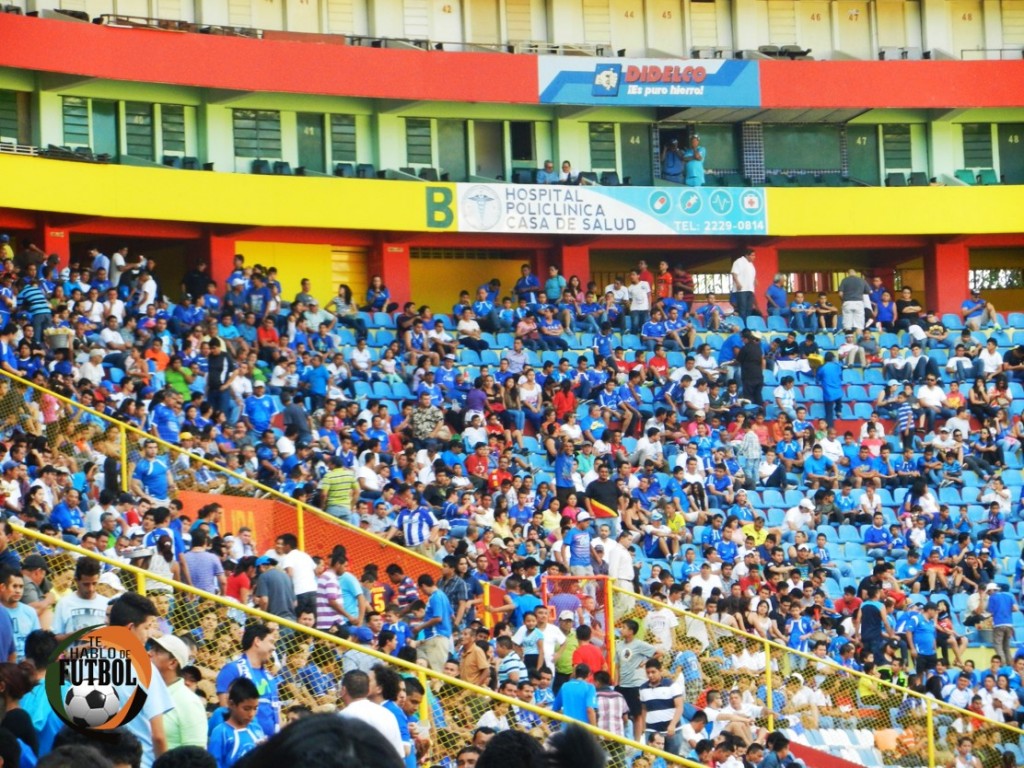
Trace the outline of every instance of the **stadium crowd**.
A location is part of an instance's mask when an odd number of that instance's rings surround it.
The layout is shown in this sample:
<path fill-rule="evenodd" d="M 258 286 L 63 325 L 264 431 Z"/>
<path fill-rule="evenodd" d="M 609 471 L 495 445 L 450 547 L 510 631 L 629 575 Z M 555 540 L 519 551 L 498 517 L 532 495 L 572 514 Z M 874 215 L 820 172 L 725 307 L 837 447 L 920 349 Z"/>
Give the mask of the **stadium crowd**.
<path fill-rule="evenodd" d="M 232 765 L 290 720 L 339 709 L 383 734 L 406 765 L 483 766 L 489 739 L 510 730 L 548 737 L 544 707 L 717 768 L 791 766 L 787 734 L 854 725 L 869 710 L 904 728 L 885 761 L 918 766 L 925 737 L 922 701 L 886 684 L 893 683 L 973 713 L 943 720 L 940 752 L 958 767 L 999 762 L 999 733 L 988 721 L 1024 723 L 1024 653 L 1015 642 L 1020 613 L 1021 425 L 1013 397 L 1024 377 L 1024 347 L 1001 343 L 1003 317 L 975 291 L 964 303 L 959 337 L 903 287 L 896 302 L 886 285 L 851 272 L 839 284 L 840 307 L 790 292 L 780 274 L 756 310 L 754 253 L 735 259 L 729 300 L 695 296 L 693 276 L 662 261 L 653 274 L 644 262 L 604 287 L 550 270 L 543 281 L 527 267 L 507 293 L 496 279 L 463 293 L 449 310 L 395 304 L 378 276 L 358 299 L 344 284 L 324 307 L 307 280 L 288 302 L 274 273 L 238 258 L 225 286 L 215 284 L 200 263 L 173 289 L 158 284 L 153 262 L 124 248 L 63 269 L 28 242 L 17 253 L 0 237 L 0 367 L 74 403 L 0 379 L 0 495 L 10 520 L 113 558 L 518 699 L 520 708 L 450 685 L 426 685 L 356 650 L 345 651 L 150 584 L 149 598 L 136 594 L 130 574 L 17 537 L 10 525 L 0 540 L 0 645 L 11 649 L 0 679 L 24 674 L 22 707 L 33 723 L 2 722 L 29 755 L 59 754 L 60 728 L 44 705 L 39 673 L 59 638 L 90 624 L 116 620 L 149 640 L 156 674 L 146 710 L 129 728 L 145 768 L 185 746 L 206 746 L 220 767 Z M 239 475 L 438 561 L 442 576 L 408 575 L 395 562 L 351 573 L 347 549 L 356 534 L 341 529 L 330 551 L 303 552 L 294 533 L 282 533 L 268 552 L 255 551 L 250 530 L 222 531 L 219 503 L 186 510 L 179 489 L 241 495 L 262 492 Z M 884 382 L 866 418 L 843 414 L 848 386 L 874 370 Z M 129 447 L 130 492 L 122 492 L 119 430 L 76 403 L 153 435 Z M 983 670 L 965 657 L 971 637 L 990 636 L 997 653 Z M 807 655 L 765 658 L 758 641 L 729 633 L 734 628 Z M 660 766 L 609 741 L 604 748 L 620 765 Z M 505 589 L 505 605 L 484 604 L 486 584 Z M 763 678 L 769 663 L 785 684 L 768 695 Z M 593 577 L 605 577 L 615 588 L 611 606 Z"/>

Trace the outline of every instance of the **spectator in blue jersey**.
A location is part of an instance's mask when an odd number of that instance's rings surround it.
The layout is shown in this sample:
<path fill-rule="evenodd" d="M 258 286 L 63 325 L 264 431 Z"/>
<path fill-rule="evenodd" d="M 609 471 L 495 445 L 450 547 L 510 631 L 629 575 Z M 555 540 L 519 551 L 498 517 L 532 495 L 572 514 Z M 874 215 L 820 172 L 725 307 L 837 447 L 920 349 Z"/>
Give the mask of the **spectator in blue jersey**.
<path fill-rule="evenodd" d="M 390 296 L 390 292 L 384 284 L 380 275 L 374 275 L 371 279 L 370 284 L 366 293 L 366 305 L 360 308 L 365 312 L 382 312 L 386 310 Z"/>
<path fill-rule="evenodd" d="M 143 446 L 143 455 L 135 465 L 132 475 L 132 490 L 135 495 L 144 497 L 155 505 L 166 505 L 169 501 L 171 493 L 177 490 L 176 483 L 170 468 L 167 458 L 158 455 L 158 445 L 155 440 L 146 440 Z"/>
<path fill-rule="evenodd" d="M 1000 318 L 993 304 L 982 298 L 980 290 L 976 288 L 970 291 L 970 297 L 961 304 L 961 313 L 965 327 L 973 331 L 977 331 L 990 324 L 996 331 L 1000 330 Z"/>
<path fill-rule="evenodd" d="M 165 442 L 175 445 L 179 443 L 181 427 L 180 423 L 181 407 L 183 399 L 180 393 L 168 390 L 156 394 L 152 400 L 151 411 L 151 432 Z"/>
<path fill-rule="evenodd" d="M 250 430 L 261 434 L 270 428 L 271 420 L 277 409 L 273 398 L 266 394 L 266 383 L 257 379 L 253 384 L 253 393 L 244 400 L 242 416 Z"/>
<path fill-rule="evenodd" d="M 766 289 L 765 293 L 767 313 L 769 317 L 774 316 L 780 317 L 787 321 L 792 316 L 792 312 L 788 302 L 787 284 L 788 280 L 786 275 L 779 273 L 774 276 L 772 284 Z"/>
<path fill-rule="evenodd" d="M 591 549 L 592 537 L 590 532 L 591 516 L 589 512 L 581 511 L 576 514 L 575 525 L 567 531 L 563 537 L 563 545 L 569 549 L 569 565 L 570 573 L 575 576 L 585 576 L 594 574 Z"/>
<path fill-rule="evenodd" d="M 266 736 L 257 719 L 260 702 L 260 693 L 257 687 L 251 680 L 244 678 L 237 678 L 231 684 L 227 694 L 227 717 L 211 731 L 207 750 L 215 758 L 218 768 L 230 768 L 265 740 Z"/>
<path fill-rule="evenodd" d="M 514 285 L 513 292 L 519 300 L 525 299 L 526 303 L 531 306 L 537 304 L 541 286 L 537 277 L 533 275 L 529 265 L 523 264 L 521 267 L 521 276 Z"/>
<path fill-rule="evenodd" d="M 836 360 L 834 353 L 830 351 L 825 354 L 824 363 L 816 373 L 816 380 L 822 388 L 826 422 L 829 427 L 833 426 L 835 422 L 840 416 L 842 402 L 845 395 L 842 377 L 842 367 Z"/>
<path fill-rule="evenodd" d="M 425 660 L 432 670 L 441 671 L 452 649 L 453 611 L 450 601 L 429 574 L 422 574 L 417 580 L 417 585 L 422 594 L 426 597 L 422 621 L 416 623 L 413 627 L 421 636 L 417 648 L 418 658 Z"/>
<path fill-rule="evenodd" d="M 264 624 L 255 623 L 246 627 L 242 635 L 240 656 L 226 664 L 219 672 L 216 678 L 216 688 L 219 706 L 223 708 L 227 707 L 229 690 L 233 682 L 240 678 L 248 679 L 255 685 L 259 695 L 259 701 L 255 721 L 266 735 L 272 735 L 278 731 L 280 724 L 280 699 L 278 693 L 278 681 L 269 668 L 276 644 L 276 633 Z M 223 720 L 225 713 L 223 709 L 211 716 L 211 730 Z"/>
<path fill-rule="evenodd" d="M 86 532 L 84 525 L 84 513 L 80 506 L 80 495 L 78 491 L 72 488 L 65 492 L 63 500 L 54 507 L 50 515 L 50 522 L 57 527 L 64 540 L 74 544 L 80 543 L 81 538 Z"/>

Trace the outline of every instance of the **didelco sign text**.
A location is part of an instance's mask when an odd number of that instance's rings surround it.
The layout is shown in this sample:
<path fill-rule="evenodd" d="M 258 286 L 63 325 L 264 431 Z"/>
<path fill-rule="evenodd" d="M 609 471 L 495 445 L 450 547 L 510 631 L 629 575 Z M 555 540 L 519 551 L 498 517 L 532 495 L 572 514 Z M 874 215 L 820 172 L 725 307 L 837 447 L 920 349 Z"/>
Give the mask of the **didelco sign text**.
<path fill-rule="evenodd" d="M 702 83 L 707 76 L 707 70 L 702 66 L 688 66 L 668 65 L 664 66 L 648 65 L 641 66 L 631 65 L 626 68 L 624 77 L 627 83 Z"/>

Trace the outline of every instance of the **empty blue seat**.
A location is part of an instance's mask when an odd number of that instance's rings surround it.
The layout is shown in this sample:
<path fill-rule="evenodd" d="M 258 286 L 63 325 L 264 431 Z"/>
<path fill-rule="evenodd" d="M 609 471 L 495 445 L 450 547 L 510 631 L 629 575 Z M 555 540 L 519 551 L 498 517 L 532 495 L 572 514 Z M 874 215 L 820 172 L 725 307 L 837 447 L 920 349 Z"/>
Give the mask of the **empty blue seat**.
<path fill-rule="evenodd" d="M 962 501 L 960 493 L 958 489 L 952 486 L 939 488 L 939 503 L 954 504 L 959 505 Z"/>
<path fill-rule="evenodd" d="M 839 526 L 838 537 L 841 542 L 860 542 L 862 539 L 860 532 L 855 526 L 847 524 L 843 524 Z"/>

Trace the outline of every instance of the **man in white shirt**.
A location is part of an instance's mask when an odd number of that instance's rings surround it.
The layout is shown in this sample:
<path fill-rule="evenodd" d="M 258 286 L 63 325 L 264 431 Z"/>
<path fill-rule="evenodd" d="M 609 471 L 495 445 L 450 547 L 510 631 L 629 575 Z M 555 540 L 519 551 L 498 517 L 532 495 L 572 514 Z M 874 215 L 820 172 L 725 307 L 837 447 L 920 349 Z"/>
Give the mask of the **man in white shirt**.
<path fill-rule="evenodd" d="M 405 749 L 396 717 L 381 705 L 369 700 L 369 675 L 361 670 L 352 670 L 345 673 L 342 682 L 341 698 L 345 705 L 339 716 L 360 720 L 377 730 L 392 746 L 400 759 L 404 760 Z"/>
<path fill-rule="evenodd" d="M 999 512 L 1003 514 L 1007 514 L 1011 511 L 1012 505 L 1012 496 L 1011 492 L 1004 484 L 1001 478 L 997 477 L 993 477 L 990 481 L 986 492 L 981 496 L 980 501 L 987 506 L 994 504 L 998 504 Z"/>
<path fill-rule="evenodd" d="M 298 548 L 298 540 L 294 534 L 287 533 L 277 537 L 274 548 L 279 562 L 279 566 L 291 578 L 296 599 L 296 605 L 297 615 L 305 609 L 314 613 L 316 608 L 317 581 L 316 566 L 311 557 L 306 553 Z"/>
<path fill-rule="evenodd" d="M 721 578 L 717 575 L 712 573 L 711 563 L 705 562 L 700 566 L 700 572 L 691 577 L 689 584 L 691 592 L 696 587 L 701 587 L 701 594 L 706 601 L 716 587 L 720 592 L 723 588 Z"/>
<path fill-rule="evenodd" d="M 936 376 L 928 374 L 924 383 L 918 387 L 916 394 L 919 406 L 922 410 L 926 425 L 929 430 L 933 428 L 936 419 L 954 415 L 952 411 L 944 406 L 946 394 L 942 387 L 938 385 Z"/>
<path fill-rule="evenodd" d="M 636 448 L 631 458 L 631 462 L 638 467 L 643 467 L 646 461 L 653 461 L 659 471 L 664 469 L 665 465 L 663 452 L 664 448 L 661 439 L 661 433 L 655 426 L 647 429 L 645 435 L 637 441 Z"/>
<path fill-rule="evenodd" d="M 782 542 L 792 542 L 797 531 L 802 530 L 806 531 L 813 527 L 814 521 L 814 502 L 805 498 L 800 501 L 798 505 L 789 509 L 784 515 Z"/>
<path fill-rule="evenodd" d="M 621 276 L 616 276 L 611 284 L 605 287 L 602 296 L 606 296 L 609 293 L 611 293 L 616 303 L 623 307 L 630 299 L 629 289 L 623 284 Z"/>
<path fill-rule="evenodd" d="M 685 390 L 683 400 L 688 412 L 687 416 L 695 415 L 697 411 L 706 413 L 710 405 L 710 400 L 708 392 L 708 383 L 706 379 L 701 378 L 696 381 L 694 385 Z"/>
<path fill-rule="evenodd" d="M 155 280 L 148 271 L 142 270 L 139 275 L 139 286 L 140 296 L 138 306 L 138 313 L 144 313 L 147 309 L 157 298 L 157 284 Z"/>
<path fill-rule="evenodd" d="M 986 342 L 986 347 L 978 354 L 975 366 L 975 376 L 982 376 L 986 379 L 992 379 L 1002 371 L 1003 358 L 1002 354 L 998 351 L 996 338 L 989 338 Z"/>
<path fill-rule="evenodd" d="M 634 333 L 639 333 L 644 324 L 649 320 L 651 304 L 651 286 L 645 281 L 641 280 L 637 270 L 632 270 L 629 275 L 629 282 L 628 289 L 631 329 Z"/>
<path fill-rule="evenodd" d="M 731 274 L 735 296 L 735 309 L 738 316 L 745 319 L 752 314 L 756 279 L 755 254 L 753 250 L 747 250 L 745 254 L 734 261 L 731 268 Z"/>

